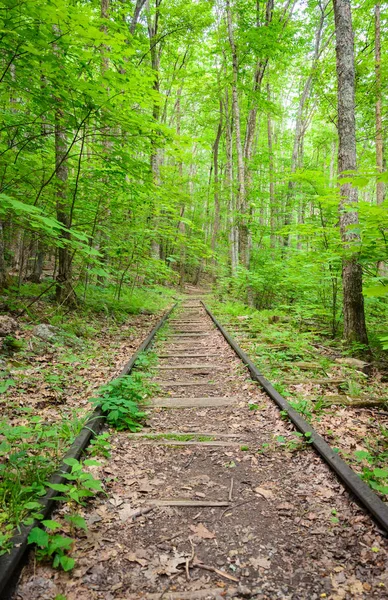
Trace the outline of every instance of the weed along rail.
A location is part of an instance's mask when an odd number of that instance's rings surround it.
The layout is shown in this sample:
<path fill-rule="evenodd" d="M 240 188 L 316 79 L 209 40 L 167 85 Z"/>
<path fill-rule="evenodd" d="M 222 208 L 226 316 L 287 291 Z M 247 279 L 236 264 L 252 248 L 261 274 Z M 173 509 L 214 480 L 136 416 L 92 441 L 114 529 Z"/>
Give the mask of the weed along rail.
<path fill-rule="evenodd" d="M 71 470 L 71 463 L 74 459 L 78 461 L 94 436 L 98 434 L 104 424 L 106 416 L 100 404 L 92 413 L 64 457 L 64 461 L 60 466 L 57 472 L 51 477 L 50 484 L 55 486 L 49 490 L 44 497 L 39 500 L 41 517 L 29 525 L 22 525 L 11 541 L 12 546 L 9 552 L 0 557 L 0 598 L 9 598 L 21 568 L 24 563 L 29 549 L 28 536 L 33 528 L 40 525 L 41 521 L 49 518 L 56 505 L 55 499 L 58 495 L 58 487 L 66 483 L 65 477 Z M 173 306 L 160 320 L 145 339 L 129 361 L 125 365 L 120 373 L 119 377 L 129 375 L 140 355 L 150 347 L 156 335 L 174 309 Z"/>
<path fill-rule="evenodd" d="M 129 426 L 125 416 L 107 422 L 116 426 L 110 458 L 97 468 L 108 495 L 98 495 L 81 510 L 90 531 L 76 539 L 73 558 L 81 564 L 74 572 L 58 571 L 53 581 L 47 569 L 30 561 L 23 571 L 14 598 L 23 598 L 46 583 L 53 597 L 152 599 L 170 598 L 191 600 L 233 598 L 329 598 L 332 592 L 345 599 L 348 590 L 361 599 L 373 590 L 373 598 L 385 598 L 383 562 L 378 560 L 385 543 L 382 532 L 358 504 L 369 512 L 382 528 L 388 531 L 388 508 L 282 397 L 260 373 L 199 298 L 188 298 L 172 313 L 167 313 L 140 348 L 145 351 L 154 340 L 152 357 L 145 366 L 151 401 L 142 428 Z M 10 568 L 15 573 L 25 551 L 27 536 L 24 531 L 24 550 L 14 550 L 1 560 L 2 591 L 9 589 L 10 575 L 5 579 L 4 568 Z M 368 543 L 375 561 L 373 583 L 368 570 L 360 568 Z M 136 353 L 121 374 L 128 374 L 140 355 Z M 276 407 L 286 412 L 290 420 L 283 419 Z M 100 410 L 95 417 L 101 425 L 104 416 Z"/>

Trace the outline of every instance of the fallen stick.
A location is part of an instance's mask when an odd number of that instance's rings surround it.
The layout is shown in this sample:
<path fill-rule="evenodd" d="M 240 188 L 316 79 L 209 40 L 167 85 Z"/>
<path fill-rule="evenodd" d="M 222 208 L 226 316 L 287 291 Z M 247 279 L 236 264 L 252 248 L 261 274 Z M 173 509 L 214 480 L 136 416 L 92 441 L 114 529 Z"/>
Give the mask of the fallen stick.
<path fill-rule="evenodd" d="M 140 509 L 131 515 L 130 519 L 135 519 L 139 516 L 145 515 L 146 514 L 152 511 L 157 507 L 155 506 L 150 506 L 152 507 L 148 507 L 141 509 Z"/>
<path fill-rule="evenodd" d="M 196 561 L 192 563 L 192 567 L 195 567 L 203 569 L 208 571 L 213 572 L 227 579 L 235 582 L 239 582 L 239 580 L 235 577 L 221 570 L 209 565 L 207 565 L 203 563 Z"/>
<path fill-rule="evenodd" d="M 232 496 L 233 496 L 233 492 L 234 480 L 232 476 L 231 481 L 229 492 L 229 496 L 228 497 L 230 502 L 232 502 L 233 501 Z"/>

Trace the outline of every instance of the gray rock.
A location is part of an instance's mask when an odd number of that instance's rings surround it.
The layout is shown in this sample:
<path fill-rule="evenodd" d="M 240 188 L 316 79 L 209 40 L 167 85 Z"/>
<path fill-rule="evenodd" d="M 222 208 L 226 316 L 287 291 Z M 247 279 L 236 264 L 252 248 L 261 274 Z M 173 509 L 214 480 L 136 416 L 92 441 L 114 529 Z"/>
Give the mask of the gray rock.
<path fill-rule="evenodd" d="M 0 318 L 0 337 L 4 337 L 8 335 L 11 335 L 16 332 L 18 328 L 18 324 L 16 320 L 10 317 L 5 315 L 1 315 Z"/>
<path fill-rule="evenodd" d="M 45 324 L 40 324 L 36 326 L 32 330 L 33 335 L 47 342 L 53 342 L 58 339 L 59 329 L 51 325 Z"/>
<path fill-rule="evenodd" d="M 344 357 L 346 358 L 337 358 L 336 361 L 337 363 L 356 368 L 362 370 L 370 364 L 366 362 L 361 360 L 349 357 Z"/>

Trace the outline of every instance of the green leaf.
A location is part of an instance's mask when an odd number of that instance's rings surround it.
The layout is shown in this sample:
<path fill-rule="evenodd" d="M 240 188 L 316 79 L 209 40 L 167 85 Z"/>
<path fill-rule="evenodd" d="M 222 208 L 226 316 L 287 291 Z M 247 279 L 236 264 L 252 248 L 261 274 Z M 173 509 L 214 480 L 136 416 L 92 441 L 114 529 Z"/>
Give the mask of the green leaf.
<path fill-rule="evenodd" d="M 52 531 L 54 531 L 61 528 L 62 527 L 61 524 L 56 521 L 52 520 L 43 520 L 42 523 L 44 526 Z"/>
<path fill-rule="evenodd" d="M 41 529 L 37 527 L 34 527 L 30 532 L 28 536 L 28 543 L 31 544 L 36 544 L 38 547 L 43 548 L 47 548 L 49 543 L 49 537 L 48 533 Z"/>
<path fill-rule="evenodd" d="M 66 492 L 69 490 L 69 486 L 64 484 L 48 484 L 48 488 L 49 487 L 55 491 L 62 492 Z"/>
<path fill-rule="evenodd" d="M 74 568 L 75 564 L 75 560 L 73 558 L 66 556 L 62 556 L 59 558 L 59 562 L 65 572 L 69 571 Z"/>
<path fill-rule="evenodd" d="M 374 477 L 381 478 L 388 478 L 388 471 L 387 469 L 375 468 L 374 470 L 373 468 L 373 473 Z"/>
<path fill-rule="evenodd" d="M 65 516 L 65 520 L 70 523 L 77 528 L 80 529 L 87 531 L 87 524 L 84 518 L 79 515 L 75 514 L 76 515 L 67 515 Z"/>

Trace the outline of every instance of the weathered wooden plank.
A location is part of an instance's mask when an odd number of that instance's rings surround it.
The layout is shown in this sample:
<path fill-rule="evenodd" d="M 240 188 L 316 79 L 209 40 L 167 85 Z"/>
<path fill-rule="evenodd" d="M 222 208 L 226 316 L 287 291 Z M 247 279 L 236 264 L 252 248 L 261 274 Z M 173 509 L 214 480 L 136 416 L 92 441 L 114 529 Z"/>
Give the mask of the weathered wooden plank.
<path fill-rule="evenodd" d="M 235 405 L 238 401 L 238 399 L 234 397 L 203 397 L 201 398 L 194 397 L 190 398 L 157 398 L 153 399 L 152 404 L 154 407 L 167 408 L 190 408 L 215 407 Z"/>

